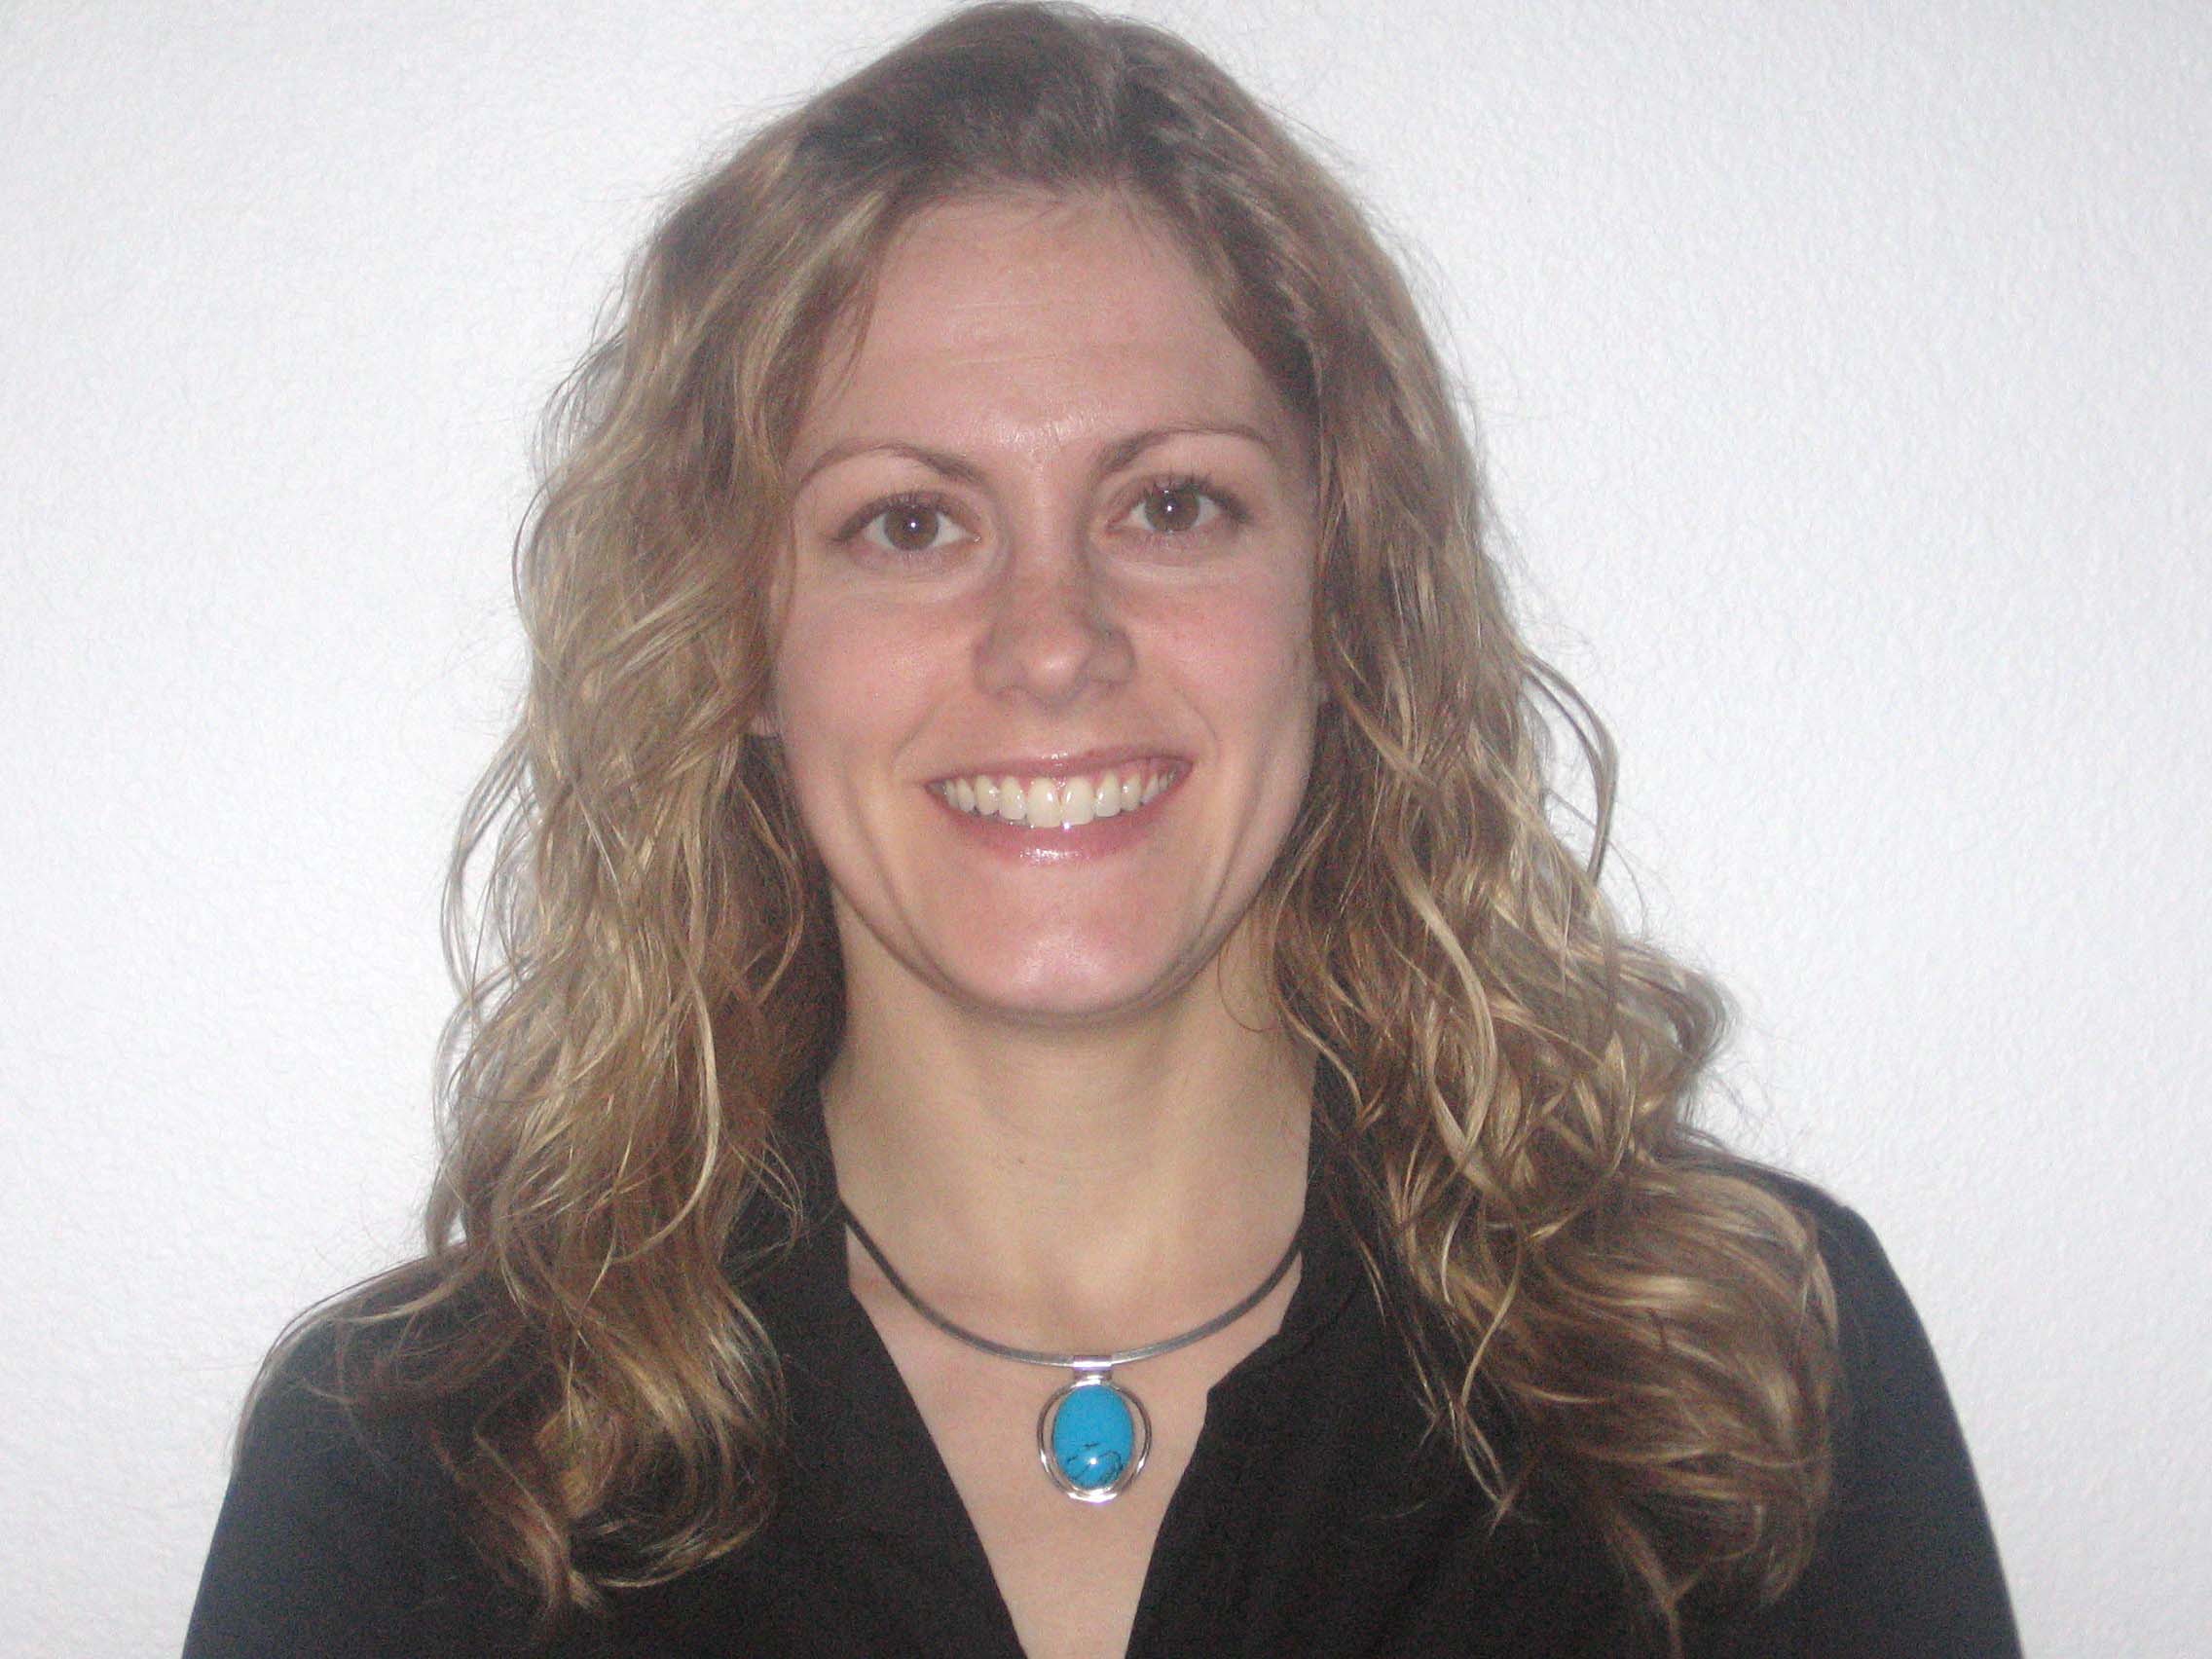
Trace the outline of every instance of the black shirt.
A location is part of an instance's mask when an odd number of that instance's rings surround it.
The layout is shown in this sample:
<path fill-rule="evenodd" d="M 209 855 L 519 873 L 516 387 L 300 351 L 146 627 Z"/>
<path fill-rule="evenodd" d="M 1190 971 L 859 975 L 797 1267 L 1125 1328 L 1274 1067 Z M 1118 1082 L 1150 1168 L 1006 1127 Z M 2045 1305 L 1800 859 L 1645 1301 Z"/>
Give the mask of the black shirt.
<path fill-rule="evenodd" d="M 254 1417 L 217 1529 L 185 1646 L 186 1659 L 438 1659 L 529 1653 L 550 1659 L 1019 1659 L 1017 1639 L 977 1536 L 892 1359 L 851 1289 L 818 1114 L 805 1113 L 798 1153 L 815 1226 L 755 1292 L 790 1382 L 792 1470 L 773 1520 L 744 1550 L 666 1585 L 617 1596 L 610 1618 L 531 1645 L 527 1605 L 462 1541 L 450 1486 L 424 1446 L 402 1430 L 359 1428 L 306 1383 L 329 1351 L 311 1346 Z M 1438 1439 L 1424 1437 L 1404 1356 L 1360 1266 L 1344 1215 L 1313 1182 L 1302 1230 L 1305 1264 L 1281 1326 L 1213 1387 L 1198 1441 L 1162 1520 L 1126 1650 L 1132 1659 L 1393 1659 L 1418 1655 L 1617 1656 L 1654 1651 L 1621 1573 L 1568 1511 L 1532 1498 L 1495 1525 L 1490 1503 Z M 1706 1615 L 1685 1630 L 1691 1655 L 1976 1659 L 2019 1653 L 1993 1540 L 1959 1429 L 1922 1328 L 1871 1233 L 1853 1212 L 1794 1183 L 1788 1193 L 1814 1216 L 1840 1303 L 1847 1408 L 1838 1425 L 1835 1493 L 1811 1568 L 1777 1605 Z"/>

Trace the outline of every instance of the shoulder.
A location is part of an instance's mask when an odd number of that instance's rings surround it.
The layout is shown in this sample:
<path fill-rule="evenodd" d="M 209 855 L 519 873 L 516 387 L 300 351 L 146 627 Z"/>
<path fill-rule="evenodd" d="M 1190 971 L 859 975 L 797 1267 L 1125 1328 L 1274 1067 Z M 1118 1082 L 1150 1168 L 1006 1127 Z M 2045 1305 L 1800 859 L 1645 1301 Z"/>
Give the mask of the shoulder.
<path fill-rule="evenodd" d="M 276 1489 L 297 1489 L 423 1517 L 454 1511 L 454 1484 L 437 1449 L 466 1436 L 466 1401 L 402 1406 L 380 1403 L 400 1393 L 383 1385 L 411 1355 L 439 1348 L 446 1337 L 424 1322 L 404 1327 L 360 1314 L 358 1303 L 313 1317 L 277 1343 L 253 1388 L 240 1429 L 236 1477 L 256 1477 Z M 438 1327 L 465 1328 L 468 1311 L 460 1308 L 436 1319 Z"/>
<path fill-rule="evenodd" d="M 419 1439 L 397 1423 L 371 1424 L 347 1400 L 349 1346 L 338 1322 L 324 1319 L 279 1345 L 256 1383 L 241 1423 L 238 1463 L 240 1470 L 262 1466 L 299 1476 L 317 1474 L 366 1489 L 398 1483 L 402 1467 L 417 1465 Z"/>
<path fill-rule="evenodd" d="M 280 1347 L 258 1384 L 242 1428 L 234 1472 L 214 1532 L 187 1640 L 186 1659 L 259 1659 L 263 1655 L 442 1654 L 518 1652 L 511 1634 L 528 1624 L 519 1597 L 487 1569 L 465 1538 L 455 1490 L 424 1422 L 404 1416 L 370 1416 L 350 1401 L 350 1345 L 342 1325 L 326 1318 Z"/>
<path fill-rule="evenodd" d="M 1925 1336 L 1906 1291 L 1870 1224 L 1855 1209 L 1812 1182 L 1781 1172 L 1757 1166 L 1753 1179 L 1798 1213 L 1808 1223 L 1835 1294 L 1839 1339 L 1847 1379 L 1858 1363 L 1870 1359 L 1887 1345 L 1885 1339 L 1902 1336 L 1925 1343 Z"/>
<path fill-rule="evenodd" d="M 1816 1185 L 1792 1176 L 1761 1169 L 1758 1178 L 1808 1221 L 1834 1292 L 1842 1394 L 1838 1407 L 1840 1451 L 1878 1452 L 1890 1447 L 1908 1419 L 1928 1434 L 1940 1430 L 1956 1439 L 1957 1424 L 1931 1340 L 1906 1289 L 1871 1225 L 1858 1211 Z M 1863 1444 L 1866 1433 L 1877 1425 L 1890 1438 L 1877 1445 Z"/>
<path fill-rule="evenodd" d="M 1832 1429 L 1832 1489 L 1811 1566 L 1780 1608 L 1814 1651 L 1842 1654 L 2009 1656 L 2019 1652 L 1996 1545 L 1963 1432 L 1926 1329 L 1874 1231 L 1858 1212 L 1810 1183 L 1763 1171 L 1758 1178 L 1809 1221 L 1834 1290 L 1840 1383 Z"/>

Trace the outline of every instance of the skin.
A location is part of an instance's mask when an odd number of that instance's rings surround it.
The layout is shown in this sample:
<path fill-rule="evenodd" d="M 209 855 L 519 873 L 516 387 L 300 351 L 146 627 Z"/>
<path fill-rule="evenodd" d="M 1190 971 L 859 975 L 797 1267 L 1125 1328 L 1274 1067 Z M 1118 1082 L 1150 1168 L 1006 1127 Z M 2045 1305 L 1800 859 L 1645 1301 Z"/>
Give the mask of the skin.
<path fill-rule="evenodd" d="M 768 720 L 831 883 L 847 976 L 848 1032 L 824 1086 L 839 1189 L 919 1291 L 952 1318 L 1017 1346 L 1088 1350 L 1132 1346 L 1201 1323 L 1258 1284 L 1295 1233 L 1304 1197 L 1312 1057 L 1266 1017 L 1266 952 L 1249 912 L 1304 795 L 1321 689 L 1309 650 L 1315 537 L 1309 461 L 1301 429 L 1165 234 L 1120 199 L 969 199 L 924 212 L 892 247 L 862 335 L 845 340 L 809 405 L 791 461 L 795 491 L 787 600 Z M 1296 1276 L 1228 1331 L 1130 1374 L 1156 1419 L 1153 1462 L 1115 1503 L 1077 1505 L 1051 1489 L 1037 1465 L 1030 1425 L 1060 1374 L 1007 1365 L 937 1334 L 893 1294 L 854 1245 L 851 1278 L 930 1425 L 1031 1655 L 1120 1654 L 1163 1508 L 1202 1421 L 1205 1389 L 1278 1325 Z M 1014 850 L 979 836 L 928 787 L 994 760 L 1131 748 L 1174 759 L 1180 781 L 1092 856 L 1055 857 L 1078 837 Z"/>

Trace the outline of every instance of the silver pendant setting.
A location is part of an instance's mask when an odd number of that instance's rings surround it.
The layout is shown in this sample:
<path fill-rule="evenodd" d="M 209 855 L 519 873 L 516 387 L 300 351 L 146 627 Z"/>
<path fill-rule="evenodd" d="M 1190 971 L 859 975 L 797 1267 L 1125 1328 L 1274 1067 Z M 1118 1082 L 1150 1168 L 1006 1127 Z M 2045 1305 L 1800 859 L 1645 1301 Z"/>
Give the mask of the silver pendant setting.
<path fill-rule="evenodd" d="M 1047 1400 L 1038 1419 L 1037 1443 L 1041 1462 L 1056 1489 L 1074 1500 L 1095 1504 L 1110 1502 L 1133 1484 L 1148 1459 L 1152 1437 L 1149 1416 L 1140 1398 L 1111 1378 L 1109 1367 L 1085 1368 Z"/>

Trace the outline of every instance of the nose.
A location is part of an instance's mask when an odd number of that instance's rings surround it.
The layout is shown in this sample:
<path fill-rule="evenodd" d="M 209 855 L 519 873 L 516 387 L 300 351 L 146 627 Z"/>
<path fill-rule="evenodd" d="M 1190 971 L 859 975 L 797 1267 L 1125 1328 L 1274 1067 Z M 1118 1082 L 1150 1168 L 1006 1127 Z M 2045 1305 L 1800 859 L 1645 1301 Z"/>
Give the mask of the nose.
<path fill-rule="evenodd" d="M 1082 536 L 1033 538 L 1011 547 L 991 586 L 986 625 L 977 646 L 977 671 L 979 687 L 993 696 L 1025 697 L 1048 709 L 1080 703 L 1086 695 L 1127 680 L 1134 664 L 1128 635 L 1117 619 L 1107 582 Z"/>

